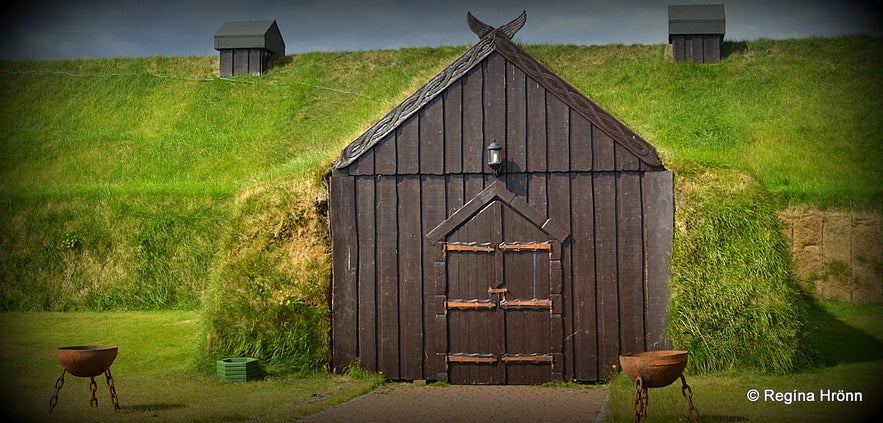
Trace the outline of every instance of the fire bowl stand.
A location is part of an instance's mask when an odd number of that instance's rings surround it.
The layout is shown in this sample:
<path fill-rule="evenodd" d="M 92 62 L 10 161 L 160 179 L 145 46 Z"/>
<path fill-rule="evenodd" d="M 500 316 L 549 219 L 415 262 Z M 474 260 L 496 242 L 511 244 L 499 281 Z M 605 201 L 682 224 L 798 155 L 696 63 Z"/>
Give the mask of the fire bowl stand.
<path fill-rule="evenodd" d="M 642 417 L 647 416 L 648 396 L 648 387 L 644 385 L 641 377 L 637 377 L 635 381 L 635 402 L 634 406 L 635 414 L 635 422 L 639 423 Z M 699 421 L 699 416 L 698 411 L 694 405 L 692 399 L 692 388 L 688 385 L 684 376 L 680 373 L 679 377 L 682 383 L 682 393 L 685 399 L 688 401 L 689 407 L 688 411 L 692 421 L 697 422 Z"/>
<path fill-rule="evenodd" d="M 108 367 L 104 372 L 115 413 L 120 411 L 119 402 L 114 384 L 114 381 L 110 370 Z M 63 368 L 61 374 L 57 380 L 55 386 L 55 391 L 50 400 L 49 411 L 50 415 L 58 402 L 58 393 L 64 384 L 65 380 L 64 378 L 67 371 L 68 370 Z M 94 409 L 98 407 L 98 400 L 96 396 L 97 388 L 97 384 L 94 377 L 90 377 L 91 405 Z"/>

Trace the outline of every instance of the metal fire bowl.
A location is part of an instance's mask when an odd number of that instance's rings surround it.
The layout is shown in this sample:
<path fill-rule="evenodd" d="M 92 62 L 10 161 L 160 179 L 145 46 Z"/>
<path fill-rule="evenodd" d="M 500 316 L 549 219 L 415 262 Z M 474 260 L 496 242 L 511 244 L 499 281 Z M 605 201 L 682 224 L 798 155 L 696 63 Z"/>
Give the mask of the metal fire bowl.
<path fill-rule="evenodd" d="M 633 382 L 640 376 L 644 387 L 650 388 L 667 386 L 675 381 L 682 373 L 687 363 L 689 352 L 681 350 L 662 350 L 620 355 L 620 363 L 622 368 Z"/>
<path fill-rule="evenodd" d="M 118 350 L 117 346 L 72 346 L 68 347 L 57 348 L 56 353 L 56 357 L 60 364 L 70 373 L 78 377 L 95 377 L 105 372 L 115 360 Z"/>

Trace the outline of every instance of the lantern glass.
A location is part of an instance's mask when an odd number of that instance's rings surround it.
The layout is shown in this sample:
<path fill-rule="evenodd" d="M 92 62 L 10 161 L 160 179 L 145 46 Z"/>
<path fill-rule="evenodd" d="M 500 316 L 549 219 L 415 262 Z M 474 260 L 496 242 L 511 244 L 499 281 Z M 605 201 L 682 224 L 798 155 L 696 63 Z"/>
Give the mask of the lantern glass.
<path fill-rule="evenodd" d="M 487 146 L 487 164 L 493 169 L 495 173 L 499 172 L 502 164 L 502 147 L 493 140 L 491 144 Z"/>

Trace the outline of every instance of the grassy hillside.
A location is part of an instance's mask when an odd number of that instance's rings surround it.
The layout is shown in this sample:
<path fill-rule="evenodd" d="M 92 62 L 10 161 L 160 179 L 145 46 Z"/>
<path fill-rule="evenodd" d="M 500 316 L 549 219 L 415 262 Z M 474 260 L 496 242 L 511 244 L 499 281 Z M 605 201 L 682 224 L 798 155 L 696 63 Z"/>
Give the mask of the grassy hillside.
<path fill-rule="evenodd" d="M 324 195 L 320 176 L 343 146 L 468 48 L 446 47 L 346 53 L 310 53 L 285 57 L 268 76 L 219 79 L 215 57 L 161 57 L 0 63 L 0 287 L 0 310 L 205 309 L 205 355 L 234 353 L 266 356 L 281 366 L 318 367 L 328 349 L 323 336 L 327 306 L 327 246 L 321 240 Z M 769 234 L 777 222 L 754 218 L 787 204 L 880 210 L 883 206 L 883 143 L 879 111 L 883 105 L 883 38 L 846 37 L 842 38 L 728 43 L 729 55 L 718 65 L 674 64 L 665 53 L 665 46 L 525 46 L 526 50 L 655 145 L 678 178 L 679 226 L 673 265 L 675 301 L 710 306 L 710 310 L 673 306 L 681 323 L 693 318 L 714 319 L 714 292 L 678 297 L 678 292 L 692 292 L 688 281 L 716 279 L 700 287 L 764 284 L 756 289 L 731 290 L 760 313 L 770 306 L 793 325 L 761 344 L 787 344 L 800 338 L 800 309 L 786 261 L 775 242 L 735 236 L 698 254 L 694 249 L 704 231 L 739 227 L 738 222 L 760 222 L 753 233 Z M 720 332 L 706 326 L 702 342 L 731 340 L 746 333 Z M 758 202 L 737 201 L 724 208 L 704 207 L 702 202 L 724 201 L 749 191 Z M 707 275 L 718 257 L 745 257 L 731 262 L 725 274 Z M 770 370 L 785 371 L 804 359 L 792 356 Z M 769 258 L 777 262 L 759 277 L 755 267 Z M 680 343 L 695 342 L 696 335 L 684 327 Z M 762 304 L 754 300 L 771 293 L 781 296 Z M 297 255 L 301 246 L 310 246 L 316 255 Z M 728 355 L 739 346 L 719 342 Z M 761 363 L 764 352 L 747 363 Z"/>

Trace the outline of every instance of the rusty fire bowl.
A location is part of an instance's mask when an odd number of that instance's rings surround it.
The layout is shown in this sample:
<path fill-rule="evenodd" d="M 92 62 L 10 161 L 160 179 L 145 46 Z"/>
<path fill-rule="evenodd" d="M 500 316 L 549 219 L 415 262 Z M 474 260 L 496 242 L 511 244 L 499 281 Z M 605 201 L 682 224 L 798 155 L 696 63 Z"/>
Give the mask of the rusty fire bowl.
<path fill-rule="evenodd" d="M 56 358 L 66 371 L 78 377 L 95 377 L 105 372 L 115 360 L 118 350 L 117 346 L 71 346 L 67 347 L 57 348 L 56 353 Z"/>
<path fill-rule="evenodd" d="M 659 351 L 650 351 L 638 353 L 620 355 L 620 363 L 623 370 L 633 382 L 640 376 L 644 387 L 650 388 L 667 386 L 674 382 L 682 373 L 687 364 L 688 356 L 688 351 L 678 350 L 663 350 Z"/>

